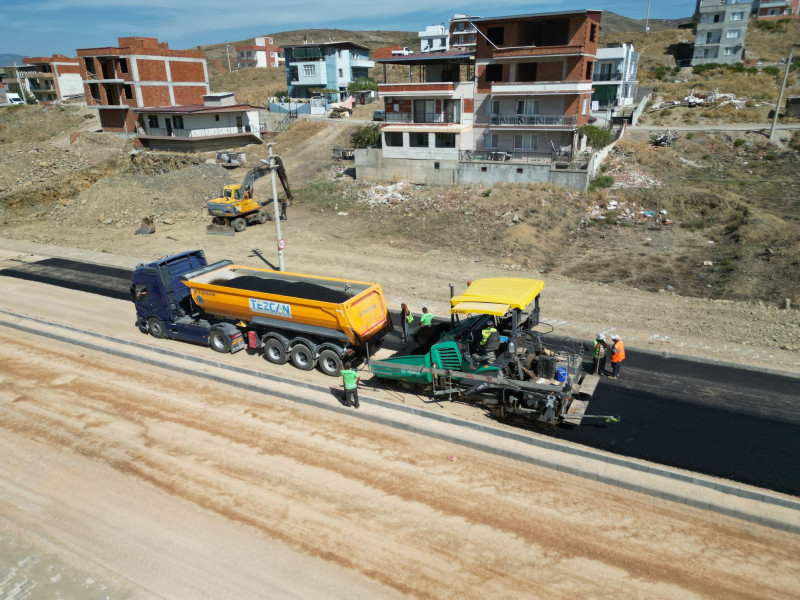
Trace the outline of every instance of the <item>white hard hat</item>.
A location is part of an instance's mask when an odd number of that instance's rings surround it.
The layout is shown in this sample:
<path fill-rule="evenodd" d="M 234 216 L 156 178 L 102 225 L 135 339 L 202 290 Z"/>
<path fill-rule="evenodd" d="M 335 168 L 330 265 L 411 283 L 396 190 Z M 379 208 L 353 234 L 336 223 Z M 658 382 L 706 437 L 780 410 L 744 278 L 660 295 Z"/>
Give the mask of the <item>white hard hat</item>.
<path fill-rule="evenodd" d="M 621 339 L 620 336 L 615 334 L 616 335 L 612 335 L 612 340 L 619 340 Z"/>
<path fill-rule="evenodd" d="M 601 333 L 597 335 L 597 340 L 601 341 L 605 340 L 605 335 Z"/>

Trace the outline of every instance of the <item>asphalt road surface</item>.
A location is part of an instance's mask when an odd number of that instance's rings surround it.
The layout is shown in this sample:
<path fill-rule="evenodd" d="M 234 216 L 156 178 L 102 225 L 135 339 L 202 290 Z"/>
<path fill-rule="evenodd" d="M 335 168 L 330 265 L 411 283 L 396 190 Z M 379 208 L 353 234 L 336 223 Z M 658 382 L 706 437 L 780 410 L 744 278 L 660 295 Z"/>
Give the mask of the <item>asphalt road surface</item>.
<path fill-rule="evenodd" d="M 793 495 L 800 495 L 800 398 L 798 391 L 799 378 L 760 373 L 756 371 L 638 353 L 629 348 L 619 381 L 602 379 L 586 414 L 621 415 L 620 423 L 606 423 L 603 419 L 588 420 L 575 429 L 563 428 L 549 435 L 591 447 Z M 62 259 L 52 258 L 2 270 L 0 276 L 21 278 L 119 299 L 129 298 L 130 270 Z"/>

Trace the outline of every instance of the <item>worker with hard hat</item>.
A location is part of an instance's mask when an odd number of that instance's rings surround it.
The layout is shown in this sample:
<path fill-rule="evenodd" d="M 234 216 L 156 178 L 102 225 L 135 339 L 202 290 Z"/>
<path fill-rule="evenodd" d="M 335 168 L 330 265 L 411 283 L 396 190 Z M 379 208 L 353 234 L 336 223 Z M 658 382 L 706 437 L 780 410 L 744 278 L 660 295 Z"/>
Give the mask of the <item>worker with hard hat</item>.
<path fill-rule="evenodd" d="M 599 333 L 593 343 L 593 361 L 592 372 L 594 375 L 605 374 L 606 355 L 606 351 L 608 347 L 604 334 Z"/>
<path fill-rule="evenodd" d="M 612 372 L 611 379 L 616 379 L 619 377 L 621 364 L 625 359 L 625 354 L 624 343 L 618 335 L 613 335 L 612 340 L 613 344 L 610 348 L 612 367 Z"/>

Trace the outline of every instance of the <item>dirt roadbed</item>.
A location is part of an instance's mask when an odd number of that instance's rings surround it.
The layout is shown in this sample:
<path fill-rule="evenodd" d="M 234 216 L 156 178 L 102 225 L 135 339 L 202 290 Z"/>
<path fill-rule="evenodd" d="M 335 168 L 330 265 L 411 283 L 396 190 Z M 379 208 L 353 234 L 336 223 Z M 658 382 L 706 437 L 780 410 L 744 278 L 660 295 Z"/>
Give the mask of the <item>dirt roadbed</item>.
<path fill-rule="evenodd" d="M 573 597 L 672 598 L 792 598 L 800 580 L 800 537 L 632 493 L 322 410 L 247 391 L 1 327 L 0 450 L 6 458 L 0 477 L 0 565 L 28 550 L 14 574 L 38 585 L 30 591 L 56 590 L 66 597 L 152 598 L 163 597 L 443 598 Z M 85 294 L 48 295 L 51 308 L 76 319 L 95 314 L 101 328 L 109 325 L 89 296 L 80 307 L 74 299 Z M 23 569 L 35 559 L 47 569 Z"/>

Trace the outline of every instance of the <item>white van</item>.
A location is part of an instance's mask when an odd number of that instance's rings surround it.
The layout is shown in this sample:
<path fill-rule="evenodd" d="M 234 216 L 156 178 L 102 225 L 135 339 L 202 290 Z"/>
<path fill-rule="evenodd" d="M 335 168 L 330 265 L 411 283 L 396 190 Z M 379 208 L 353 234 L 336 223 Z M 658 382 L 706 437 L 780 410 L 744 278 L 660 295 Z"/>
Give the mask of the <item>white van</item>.
<path fill-rule="evenodd" d="M 9 92 L 6 94 L 8 103 L 11 104 L 17 105 L 21 104 L 25 104 L 25 102 L 18 94 Z"/>

